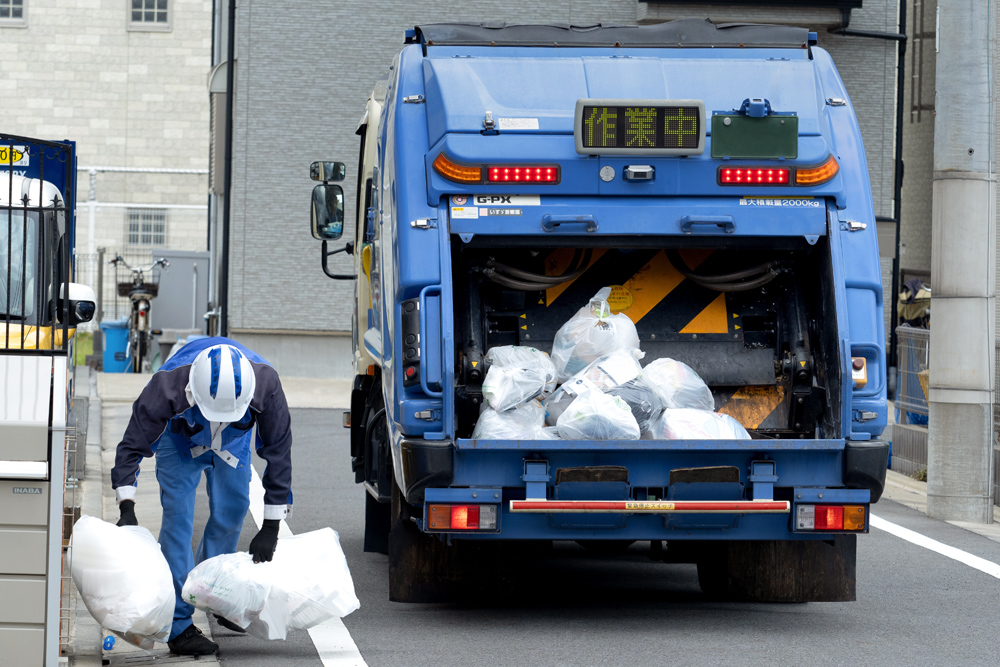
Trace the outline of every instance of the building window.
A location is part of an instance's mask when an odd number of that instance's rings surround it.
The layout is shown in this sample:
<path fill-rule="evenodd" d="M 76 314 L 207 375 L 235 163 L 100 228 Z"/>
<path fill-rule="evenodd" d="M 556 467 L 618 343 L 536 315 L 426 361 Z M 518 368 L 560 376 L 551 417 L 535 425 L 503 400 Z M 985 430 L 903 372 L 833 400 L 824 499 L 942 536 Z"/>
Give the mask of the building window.
<path fill-rule="evenodd" d="M 164 246 L 166 242 L 166 209 L 141 209 L 129 208 L 128 214 L 127 245 L 134 247 L 149 247 Z"/>
<path fill-rule="evenodd" d="M 0 26 L 7 27 L 26 27 L 26 0 L 0 0 Z"/>
<path fill-rule="evenodd" d="M 170 0 L 129 0 L 129 29 L 141 31 L 167 31 L 171 30 Z"/>

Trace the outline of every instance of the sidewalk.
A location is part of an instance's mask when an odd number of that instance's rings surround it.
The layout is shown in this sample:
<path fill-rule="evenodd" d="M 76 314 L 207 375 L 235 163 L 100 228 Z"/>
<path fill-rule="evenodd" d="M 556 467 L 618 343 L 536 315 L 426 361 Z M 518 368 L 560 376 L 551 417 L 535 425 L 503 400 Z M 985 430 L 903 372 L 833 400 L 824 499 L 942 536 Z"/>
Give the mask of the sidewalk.
<path fill-rule="evenodd" d="M 149 379 L 150 375 L 92 373 L 85 367 L 77 367 L 77 395 L 90 395 L 89 407 L 85 474 L 78 495 L 81 513 L 114 522 L 119 518 L 114 496 L 109 480 L 117 445 L 131 415 L 131 406 Z M 68 602 L 75 615 L 70 635 L 69 665 L 79 667 L 96 667 L 122 665 L 138 666 L 195 662 L 204 667 L 218 667 L 215 656 L 192 657 L 171 655 L 165 644 L 159 644 L 151 651 L 145 651 L 117 638 L 112 651 L 104 651 L 102 645 L 104 638 L 111 634 L 99 626 L 78 598 L 75 586 L 70 586 L 72 599 Z M 351 384 L 349 380 L 321 380 L 309 378 L 282 378 L 282 385 L 290 408 L 332 408 L 350 404 Z M 137 489 L 136 514 L 140 525 L 149 529 L 155 537 L 159 532 L 161 517 L 158 486 L 155 476 L 155 458 L 143 462 L 142 482 Z M 196 625 L 211 638 L 211 627 L 204 612 L 196 611 L 193 618 Z"/>

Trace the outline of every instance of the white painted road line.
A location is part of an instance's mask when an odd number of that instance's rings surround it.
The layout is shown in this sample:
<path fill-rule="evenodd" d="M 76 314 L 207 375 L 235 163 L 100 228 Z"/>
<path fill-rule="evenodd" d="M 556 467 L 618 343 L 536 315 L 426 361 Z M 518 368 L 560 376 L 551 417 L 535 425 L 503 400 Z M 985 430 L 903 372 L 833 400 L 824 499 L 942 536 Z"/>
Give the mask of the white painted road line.
<path fill-rule="evenodd" d="M 308 633 L 318 653 L 324 667 L 368 667 L 341 619 L 335 617 L 309 629 Z M 264 490 L 258 472 L 253 468 L 250 490 L 250 512 L 258 528 L 262 527 Z M 294 535 L 282 519 L 279 531 L 279 537 L 288 537 Z"/>
<path fill-rule="evenodd" d="M 916 532 L 897 525 L 874 515 L 870 515 L 870 526 L 880 529 L 912 543 L 958 561 L 996 578 L 1000 579 L 1000 565 L 937 541 Z"/>

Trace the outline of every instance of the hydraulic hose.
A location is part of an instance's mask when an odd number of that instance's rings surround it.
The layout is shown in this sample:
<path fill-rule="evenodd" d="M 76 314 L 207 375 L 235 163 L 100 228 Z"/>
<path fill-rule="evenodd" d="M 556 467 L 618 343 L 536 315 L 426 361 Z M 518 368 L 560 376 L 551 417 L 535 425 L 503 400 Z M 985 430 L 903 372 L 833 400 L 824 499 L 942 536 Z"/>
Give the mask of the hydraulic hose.
<path fill-rule="evenodd" d="M 667 255 L 674 267 L 684 276 L 697 282 L 704 283 L 729 283 L 758 276 L 772 270 L 782 268 L 779 262 L 768 262 L 740 271 L 724 274 L 709 275 L 696 273 L 687 267 L 676 250 L 668 250 Z"/>
<path fill-rule="evenodd" d="M 492 281 L 503 286 L 522 291 L 544 291 L 553 287 L 553 284 L 547 283 L 528 282 L 511 278 L 498 273 L 493 269 L 485 269 L 484 274 Z"/>
<path fill-rule="evenodd" d="M 562 275 L 552 276 L 533 273 L 504 264 L 491 259 L 488 263 L 488 267 L 493 268 L 499 273 L 509 277 L 526 281 L 554 285 L 560 284 L 579 277 L 589 266 L 593 250 L 588 248 L 585 252 L 581 253 L 580 248 L 575 251 L 569 267 Z"/>
<path fill-rule="evenodd" d="M 703 283 L 698 281 L 694 281 L 703 287 L 720 292 L 731 292 L 746 291 L 758 288 L 770 282 L 780 275 L 784 271 L 775 269 L 753 280 L 728 283 Z"/>

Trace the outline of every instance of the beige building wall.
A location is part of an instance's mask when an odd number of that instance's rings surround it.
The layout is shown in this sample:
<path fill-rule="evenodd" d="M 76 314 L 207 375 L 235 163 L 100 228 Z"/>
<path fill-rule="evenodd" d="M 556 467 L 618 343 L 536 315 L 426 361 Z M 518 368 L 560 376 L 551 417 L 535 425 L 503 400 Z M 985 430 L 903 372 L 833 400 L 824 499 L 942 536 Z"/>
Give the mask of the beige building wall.
<path fill-rule="evenodd" d="M 169 30 L 148 31 L 130 28 L 129 0 L 24 0 L 25 19 L 20 26 L 0 21 L 0 132 L 52 140 L 76 140 L 79 166 L 208 170 L 209 112 L 207 78 L 211 65 L 212 0 L 170 0 Z M 160 204 L 205 207 L 207 200 L 207 174 L 98 174 L 96 196 L 100 202 Z M 206 249 L 206 212 L 202 209 L 167 209 L 166 246 L 182 249 Z M 121 246 L 127 241 L 127 213 L 125 208 L 100 208 L 94 241 L 97 246 Z M 82 206 L 78 210 L 77 251 L 87 252 L 89 211 Z M 89 174 L 82 170 L 77 177 L 77 205 L 88 200 Z"/>

